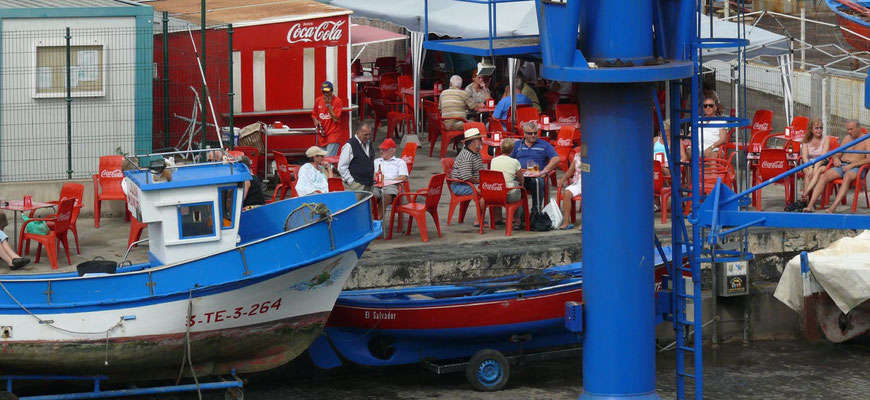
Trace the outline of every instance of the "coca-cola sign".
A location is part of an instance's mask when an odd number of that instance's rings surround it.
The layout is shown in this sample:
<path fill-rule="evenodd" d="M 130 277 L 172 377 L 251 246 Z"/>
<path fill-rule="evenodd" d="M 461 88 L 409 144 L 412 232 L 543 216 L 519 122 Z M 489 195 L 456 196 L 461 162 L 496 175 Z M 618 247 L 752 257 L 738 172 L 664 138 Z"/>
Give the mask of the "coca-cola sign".
<path fill-rule="evenodd" d="M 287 42 L 291 44 L 303 42 L 307 43 L 320 42 L 338 42 L 342 37 L 343 32 L 342 27 L 345 23 L 344 19 L 339 21 L 324 21 L 318 24 L 314 22 L 299 22 L 291 26 L 287 33 Z"/>
<path fill-rule="evenodd" d="M 381 85 L 380 88 L 383 91 L 394 91 L 398 90 L 398 84 L 396 83 L 387 83 Z"/>
<path fill-rule="evenodd" d="M 500 191 L 502 191 L 504 187 L 504 184 L 500 183 L 493 183 L 485 182 L 481 184 L 481 188 L 485 190 Z"/>
<path fill-rule="evenodd" d="M 104 170 L 100 171 L 100 178 L 115 179 L 119 179 L 123 178 L 123 174 L 121 170 L 120 169 L 117 169 L 113 170 Z"/>
<path fill-rule="evenodd" d="M 439 187 L 431 188 L 428 193 L 428 194 L 432 196 L 438 196 L 440 195 L 442 191 L 442 187 L 441 186 L 437 186 Z"/>
<path fill-rule="evenodd" d="M 768 169 L 780 169 L 784 168 L 784 165 L 785 161 L 781 160 L 777 161 L 772 161 L 774 162 L 767 161 L 763 161 L 761 164 L 761 168 Z"/>
<path fill-rule="evenodd" d="M 575 116 L 570 116 L 566 117 L 559 117 L 557 120 L 557 122 L 562 123 L 577 123 L 577 117 Z"/>
<path fill-rule="evenodd" d="M 567 138 L 559 138 L 556 144 L 559 146 L 569 146 L 572 144 L 572 140 Z"/>
<path fill-rule="evenodd" d="M 765 122 L 756 122 L 753 126 L 753 130 L 758 131 L 766 131 L 770 130 L 769 125 L 769 123 Z"/>

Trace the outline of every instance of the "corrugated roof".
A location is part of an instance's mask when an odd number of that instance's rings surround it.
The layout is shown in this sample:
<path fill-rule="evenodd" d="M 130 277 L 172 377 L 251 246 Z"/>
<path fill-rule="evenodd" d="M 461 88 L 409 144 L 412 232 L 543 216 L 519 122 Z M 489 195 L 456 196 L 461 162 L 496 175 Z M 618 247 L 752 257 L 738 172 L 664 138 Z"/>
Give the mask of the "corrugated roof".
<path fill-rule="evenodd" d="M 231 24 L 239 26 L 309 18 L 316 16 L 321 17 L 350 14 L 352 11 L 311 0 L 209 0 L 207 4 L 206 17 L 208 25 Z M 196 24 L 200 23 L 201 0 L 156 0 L 147 2 L 157 12 L 167 11 L 172 16 Z"/>
<path fill-rule="evenodd" d="M 120 7 L 127 6 L 134 7 L 139 5 L 128 2 L 113 0 L 0 0 L 0 9 L 20 9 L 43 8 L 71 8 L 94 7 Z"/>

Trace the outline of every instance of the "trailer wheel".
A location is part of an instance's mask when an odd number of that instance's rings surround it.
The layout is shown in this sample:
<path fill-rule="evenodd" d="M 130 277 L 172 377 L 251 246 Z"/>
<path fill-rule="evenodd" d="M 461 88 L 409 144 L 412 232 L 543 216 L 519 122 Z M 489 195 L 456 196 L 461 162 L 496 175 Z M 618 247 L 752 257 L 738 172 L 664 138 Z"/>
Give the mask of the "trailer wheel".
<path fill-rule="evenodd" d="M 496 350 L 490 349 L 485 349 L 476 353 L 469 362 L 466 368 L 466 378 L 475 390 L 480 391 L 497 391 L 503 388 L 509 379 L 510 371 L 510 366 L 508 361 L 502 353 Z"/>
<path fill-rule="evenodd" d="M 239 387 L 233 387 L 228 389 L 227 389 L 224 396 L 225 400 L 244 400 L 244 389 Z"/>

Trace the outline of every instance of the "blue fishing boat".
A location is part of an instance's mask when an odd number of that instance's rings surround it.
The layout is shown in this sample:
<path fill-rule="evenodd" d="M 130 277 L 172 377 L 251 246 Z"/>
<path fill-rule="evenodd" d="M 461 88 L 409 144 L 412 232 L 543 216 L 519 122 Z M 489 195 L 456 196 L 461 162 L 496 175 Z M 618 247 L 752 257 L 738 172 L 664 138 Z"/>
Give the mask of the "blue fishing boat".
<path fill-rule="evenodd" d="M 838 24 L 842 27 L 854 32 L 854 34 L 843 30 L 840 31 L 843 37 L 847 42 L 858 50 L 865 51 L 870 51 L 870 40 L 864 38 L 870 38 L 870 1 L 862 0 L 826 0 L 827 5 L 837 16 Z M 855 34 L 862 35 L 857 37 Z"/>
<path fill-rule="evenodd" d="M 80 265 L 76 273 L 0 275 L 0 368 L 4 373 L 105 374 L 124 379 L 176 377 L 183 355 L 189 355 L 196 375 L 256 372 L 282 365 L 299 355 L 319 336 L 343 286 L 366 247 L 381 231 L 380 223 L 372 221 L 369 193 L 339 192 L 290 199 L 242 211 L 243 184 L 252 178 L 247 167 L 229 157 L 228 161 L 163 167 L 160 158 L 149 167 L 125 171 L 128 211 L 149 227 L 149 262 L 138 264 L 101 260 Z"/>
<path fill-rule="evenodd" d="M 569 346 L 578 346 L 581 340 L 576 329 L 568 329 L 566 310 L 577 310 L 576 306 L 583 303 L 581 262 L 544 269 L 538 272 L 445 285 L 392 289 L 359 290 L 342 292 L 327 323 L 325 337 L 308 351 L 319 366 L 334 366 L 337 358 L 330 354 L 333 348 L 345 358 L 357 364 L 373 366 L 401 365 L 437 360 L 471 359 L 466 370 L 470 383 L 478 390 L 497 390 L 507 382 L 509 357 L 513 354 Z M 656 253 L 655 272 L 657 289 L 666 271 L 665 262 Z M 664 254 L 670 258 L 670 248 L 664 248 Z"/>

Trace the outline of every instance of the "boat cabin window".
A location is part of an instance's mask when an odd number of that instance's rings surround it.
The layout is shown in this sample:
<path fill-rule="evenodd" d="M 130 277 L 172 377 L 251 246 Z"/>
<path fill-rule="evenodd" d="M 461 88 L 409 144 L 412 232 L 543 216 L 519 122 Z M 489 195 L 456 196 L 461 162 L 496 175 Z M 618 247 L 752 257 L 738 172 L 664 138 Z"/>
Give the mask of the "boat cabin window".
<path fill-rule="evenodd" d="M 178 206 L 179 230 L 179 238 L 182 239 L 207 236 L 215 236 L 214 216 L 213 203 L 209 202 L 205 203 L 187 204 Z"/>
<path fill-rule="evenodd" d="M 222 229 L 231 229 L 234 227 L 236 187 L 234 186 L 229 186 L 227 187 L 222 187 L 218 188 L 219 194 L 220 213 L 222 222 Z"/>

